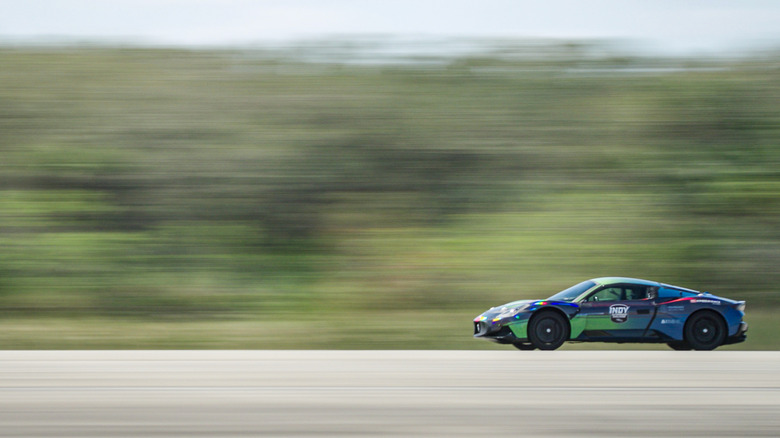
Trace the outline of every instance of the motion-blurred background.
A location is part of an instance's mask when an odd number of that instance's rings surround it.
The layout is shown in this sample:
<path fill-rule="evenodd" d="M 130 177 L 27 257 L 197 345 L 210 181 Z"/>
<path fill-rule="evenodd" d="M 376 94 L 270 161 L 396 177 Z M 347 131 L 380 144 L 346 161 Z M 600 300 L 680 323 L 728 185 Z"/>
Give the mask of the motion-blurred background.
<path fill-rule="evenodd" d="M 611 39 L 628 34 L 548 34 L 523 28 L 533 21 L 524 15 L 516 31 L 459 36 L 454 32 L 411 37 L 345 35 L 327 37 L 279 33 L 281 40 L 238 44 L 244 34 L 205 39 L 215 29 L 172 30 L 180 39 L 139 29 L 146 38 L 124 40 L 111 33 L 111 15 L 81 16 L 75 28 L 46 28 L 91 3 L 34 1 L 0 20 L 0 169 L 0 348 L 497 348 L 471 339 L 471 319 L 489 307 L 520 298 L 543 298 L 586 278 L 615 275 L 654 279 L 747 301 L 748 341 L 730 349 L 779 349 L 777 315 L 780 310 L 780 52 L 775 33 L 742 47 L 716 41 L 710 46 L 687 45 L 686 34 L 658 27 L 668 37 L 649 50 L 642 42 Z M 130 21 L 146 7 L 156 29 L 167 28 L 154 8 L 178 8 L 186 21 L 189 8 L 230 8 L 254 2 L 160 2 L 116 2 L 112 13 Z M 512 2 L 491 2 L 490 16 L 511 28 Z M 320 3 L 332 11 L 359 6 L 346 2 Z M 311 2 L 293 2 L 312 23 Z M 615 22 L 639 12 L 629 9 L 609 18 Z M 737 30 L 769 20 L 764 12 Z M 680 16 L 666 25 L 688 26 Z M 99 23 L 98 30 L 84 30 L 84 23 Z"/>

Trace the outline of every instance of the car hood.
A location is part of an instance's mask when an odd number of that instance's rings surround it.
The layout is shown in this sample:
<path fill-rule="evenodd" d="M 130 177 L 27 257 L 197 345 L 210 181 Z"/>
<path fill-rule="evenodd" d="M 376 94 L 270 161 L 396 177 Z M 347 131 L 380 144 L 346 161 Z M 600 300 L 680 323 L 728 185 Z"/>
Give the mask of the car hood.
<path fill-rule="evenodd" d="M 540 300 L 518 300 L 498 306 L 489 309 L 474 319 L 475 322 L 483 321 L 489 319 L 501 318 L 501 315 L 519 307 L 527 307 L 520 312 L 532 312 L 541 307 L 550 305 L 579 307 L 577 303 L 566 302 L 562 301 Z"/>
<path fill-rule="evenodd" d="M 539 300 L 517 300 L 519 301 L 515 301 L 498 306 L 492 308 L 489 310 L 493 310 L 495 309 L 501 311 L 509 310 L 512 309 L 523 306 L 530 303 L 538 301 Z"/>
<path fill-rule="evenodd" d="M 496 317 L 507 311 L 533 303 L 539 300 L 519 300 L 515 301 L 491 308 L 484 312 L 482 314 L 475 318 L 475 322 L 487 319 L 491 319 Z"/>

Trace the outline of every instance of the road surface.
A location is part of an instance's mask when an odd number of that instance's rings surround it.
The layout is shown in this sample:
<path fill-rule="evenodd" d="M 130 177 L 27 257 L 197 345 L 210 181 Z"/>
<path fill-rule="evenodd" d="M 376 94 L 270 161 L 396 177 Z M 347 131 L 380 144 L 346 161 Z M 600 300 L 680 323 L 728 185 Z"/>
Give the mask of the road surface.
<path fill-rule="evenodd" d="M 637 351 L 613 351 L 182 351 L 0 351 L 0 437 L 239 437 L 262 436 L 295 437 L 357 437 L 636 436 L 780 436 L 780 352 L 715 351 L 711 352 Z"/>

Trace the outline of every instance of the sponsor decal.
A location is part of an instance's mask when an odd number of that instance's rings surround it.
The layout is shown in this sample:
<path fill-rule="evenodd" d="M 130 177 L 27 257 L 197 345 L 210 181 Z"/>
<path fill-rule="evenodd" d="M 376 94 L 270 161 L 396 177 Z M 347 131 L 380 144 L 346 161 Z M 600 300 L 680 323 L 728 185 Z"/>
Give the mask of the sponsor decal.
<path fill-rule="evenodd" d="M 616 304 L 609 307 L 609 313 L 612 321 L 618 323 L 622 323 L 628 320 L 628 314 L 629 306 L 624 304 Z"/>
<path fill-rule="evenodd" d="M 686 308 L 684 306 L 680 305 L 679 306 L 675 305 L 676 306 L 668 306 L 666 309 L 666 310 L 671 312 L 678 311 L 682 311 Z"/>
<path fill-rule="evenodd" d="M 707 299 L 692 299 L 691 302 L 694 303 L 699 303 L 708 304 L 719 305 L 722 303 L 721 302 L 717 300 Z"/>
<path fill-rule="evenodd" d="M 681 321 L 676 319 L 661 319 L 661 324 L 681 324 Z"/>

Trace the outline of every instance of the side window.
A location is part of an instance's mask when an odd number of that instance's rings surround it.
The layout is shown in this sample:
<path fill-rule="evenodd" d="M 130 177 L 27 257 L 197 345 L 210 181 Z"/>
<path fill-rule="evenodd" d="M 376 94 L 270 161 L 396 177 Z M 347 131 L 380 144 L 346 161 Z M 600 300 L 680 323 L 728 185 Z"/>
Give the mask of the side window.
<path fill-rule="evenodd" d="M 625 285 L 624 288 L 626 293 L 625 300 L 640 300 L 648 298 L 647 291 L 647 286 L 637 285 Z"/>
<path fill-rule="evenodd" d="M 588 302 L 605 301 L 641 300 L 647 298 L 647 286 L 632 284 L 622 284 L 620 285 L 615 285 L 603 288 L 590 295 L 587 300 Z"/>
<path fill-rule="evenodd" d="M 612 301 L 621 300 L 622 292 L 622 287 L 608 287 L 603 289 L 599 290 L 590 296 L 586 301 L 592 302 L 599 301 Z"/>

